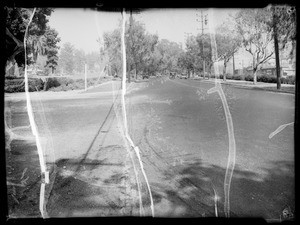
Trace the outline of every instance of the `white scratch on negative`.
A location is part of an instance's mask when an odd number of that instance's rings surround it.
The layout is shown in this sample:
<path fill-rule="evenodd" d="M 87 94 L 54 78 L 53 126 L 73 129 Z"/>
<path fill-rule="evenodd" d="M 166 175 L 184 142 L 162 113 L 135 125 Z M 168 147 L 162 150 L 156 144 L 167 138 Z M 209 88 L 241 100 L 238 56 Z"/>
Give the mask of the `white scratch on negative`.
<path fill-rule="evenodd" d="M 278 133 L 280 132 L 287 127 L 287 126 L 292 125 L 295 123 L 293 122 L 285 124 L 284 124 L 280 126 L 273 132 L 269 135 L 269 139 L 270 139 Z"/>
<path fill-rule="evenodd" d="M 216 76 L 215 79 L 215 86 L 207 91 L 208 95 L 209 94 L 216 92 L 218 93 L 221 99 L 225 114 L 227 126 L 229 142 L 229 152 L 228 156 L 226 172 L 224 182 L 224 190 L 225 196 L 224 205 L 224 209 L 226 217 L 230 217 L 230 189 L 231 181 L 235 165 L 236 159 L 236 147 L 232 117 L 228 106 L 227 101 L 219 80 L 219 70 L 218 66 L 214 63 L 214 68 Z M 211 41 L 213 62 L 215 62 L 218 58 L 216 42 L 215 37 L 215 32 L 211 21 L 213 21 L 213 12 L 211 8 L 209 15 L 210 16 L 209 23 L 210 37 Z"/>
<path fill-rule="evenodd" d="M 27 61 L 26 44 L 28 33 L 29 26 L 34 16 L 36 9 L 37 8 L 34 8 L 32 13 L 28 24 L 26 27 L 24 38 L 24 42 L 25 62 L 25 72 L 24 76 L 25 80 L 25 85 L 26 101 L 30 125 L 32 130 L 32 132 L 35 137 L 38 152 L 40 165 L 42 174 L 44 175 L 45 180 L 42 179 L 41 186 L 39 207 L 41 214 L 43 218 L 47 217 L 46 206 L 45 208 L 44 202 L 45 198 L 44 193 L 45 187 L 45 183 L 49 183 L 49 179 L 48 174 L 46 170 L 46 167 L 44 159 L 42 147 L 37 129 L 34 118 L 29 91 L 28 79 L 27 66 L 28 68 Z"/>
<path fill-rule="evenodd" d="M 130 144 L 130 146 L 134 149 L 139 161 L 142 173 L 146 182 L 150 197 L 152 215 L 154 218 L 154 208 L 152 195 L 148 179 L 144 170 L 142 161 L 140 157 L 139 150 L 140 149 L 136 146 L 134 144 L 128 133 L 127 118 L 125 104 L 126 84 L 126 57 L 125 38 L 125 22 L 126 18 L 125 9 L 123 9 L 122 14 L 122 49 L 123 67 L 122 86 L 122 97 L 121 95 L 122 105 L 123 119 L 124 123 L 125 135 L 126 138 Z"/>

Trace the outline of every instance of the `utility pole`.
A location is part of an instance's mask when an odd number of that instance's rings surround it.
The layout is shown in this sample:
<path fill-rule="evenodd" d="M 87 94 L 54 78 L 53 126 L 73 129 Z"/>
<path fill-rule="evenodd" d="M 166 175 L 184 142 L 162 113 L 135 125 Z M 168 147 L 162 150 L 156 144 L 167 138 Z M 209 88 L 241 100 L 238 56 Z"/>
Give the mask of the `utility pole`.
<path fill-rule="evenodd" d="M 274 41 L 275 57 L 276 69 L 277 85 L 277 89 L 280 90 L 281 88 L 281 83 L 280 76 L 281 78 L 280 70 L 279 49 L 278 42 L 277 25 L 277 20 L 278 20 L 275 9 L 275 7 L 274 5 L 272 9 L 273 13 L 273 25 Z"/>
<path fill-rule="evenodd" d="M 129 36 L 131 43 L 133 43 L 132 38 L 132 25 L 133 21 L 132 12 L 132 8 L 130 11 L 129 26 L 130 24 L 129 29 L 129 30 L 130 38 Z M 130 74 L 131 70 L 130 72 L 131 68 L 131 65 L 128 65 L 128 81 L 130 84 L 131 80 L 131 72 Z M 132 47 L 131 45 L 130 47 Z"/>
<path fill-rule="evenodd" d="M 84 69 L 85 67 L 85 91 L 87 91 L 87 65 L 86 63 Z"/>
<path fill-rule="evenodd" d="M 205 28 L 204 27 L 204 23 L 206 26 L 208 21 L 207 19 L 207 15 L 203 15 L 203 10 L 199 11 L 201 12 L 201 33 L 202 49 L 203 65 L 203 77 L 205 80 L 205 67 L 206 63 L 205 65 L 204 52 L 204 40 L 203 42 L 204 34 L 204 29 L 207 29 Z M 197 21 L 199 22 L 198 18 Z"/>
<path fill-rule="evenodd" d="M 233 77 L 235 74 L 235 64 L 234 51 L 232 56 L 233 58 Z"/>

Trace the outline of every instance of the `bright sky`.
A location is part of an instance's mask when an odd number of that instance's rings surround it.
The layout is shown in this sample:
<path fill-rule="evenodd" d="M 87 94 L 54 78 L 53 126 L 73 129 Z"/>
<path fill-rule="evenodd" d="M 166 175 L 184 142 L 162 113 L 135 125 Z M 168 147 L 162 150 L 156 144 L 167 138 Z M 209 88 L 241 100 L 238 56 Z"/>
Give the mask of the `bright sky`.
<path fill-rule="evenodd" d="M 55 9 L 50 18 L 49 19 L 49 25 L 57 30 L 61 39 L 60 46 L 66 42 L 72 43 L 76 48 L 84 50 L 87 53 L 93 51 L 98 51 L 99 45 L 96 40 L 100 36 L 102 36 L 103 32 L 114 30 L 118 25 L 120 19 L 121 21 L 121 13 L 95 12 L 97 11 L 78 9 L 61 9 Z M 187 33 L 197 34 L 201 32 L 201 22 L 197 22 L 197 19 L 200 20 L 200 10 L 194 9 L 154 9 L 152 10 L 144 11 L 137 15 L 133 15 L 137 20 L 144 23 L 147 31 L 152 34 L 157 33 L 160 39 L 164 38 L 175 42 L 184 44 L 184 41 Z M 221 24 L 228 17 L 228 13 L 234 12 L 234 10 L 226 9 L 213 9 L 213 19 L 209 21 L 214 26 Z M 207 14 L 207 10 L 202 13 Z M 127 19 L 130 17 L 127 13 Z M 208 32 L 207 28 L 204 32 Z"/>

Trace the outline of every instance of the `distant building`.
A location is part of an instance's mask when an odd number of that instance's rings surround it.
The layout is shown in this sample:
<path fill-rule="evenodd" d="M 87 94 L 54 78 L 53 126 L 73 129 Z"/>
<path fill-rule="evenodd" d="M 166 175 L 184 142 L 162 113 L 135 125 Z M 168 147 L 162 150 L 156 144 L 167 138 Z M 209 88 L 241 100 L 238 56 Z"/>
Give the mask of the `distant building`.
<path fill-rule="evenodd" d="M 263 65 L 259 70 L 257 73 L 257 75 L 261 75 L 276 76 L 276 66 L 274 65 Z M 295 76 L 295 69 L 289 68 L 291 67 L 282 66 L 281 65 L 280 70 L 281 77 L 294 76 Z M 252 66 L 247 68 L 246 69 L 246 74 L 249 75 L 253 75 L 253 70 Z"/>

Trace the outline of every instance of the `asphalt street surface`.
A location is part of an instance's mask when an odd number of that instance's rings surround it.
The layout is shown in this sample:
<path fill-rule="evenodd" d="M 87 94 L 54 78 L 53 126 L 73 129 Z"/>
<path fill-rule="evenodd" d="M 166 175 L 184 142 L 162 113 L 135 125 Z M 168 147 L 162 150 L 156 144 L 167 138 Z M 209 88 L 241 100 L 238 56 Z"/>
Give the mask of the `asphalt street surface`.
<path fill-rule="evenodd" d="M 224 216 L 224 182 L 228 153 L 228 140 L 227 125 L 221 100 L 217 93 L 207 94 L 207 90 L 213 87 L 215 83 L 202 81 L 159 78 L 152 78 L 141 82 L 132 83 L 126 96 L 126 104 L 129 133 L 135 145 L 139 147 L 142 161 L 150 186 L 153 199 L 155 216 L 170 217 L 209 217 L 217 215 Z M 82 216 L 102 216 L 151 215 L 149 194 L 137 156 L 130 148 L 124 137 L 120 107 L 117 91 L 121 84 L 116 80 L 113 87 L 111 83 L 83 92 L 70 95 L 65 94 L 42 98 L 40 102 L 34 98 L 33 106 L 43 145 L 47 149 L 46 158 L 49 165 L 58 167 L 58 172 L 52 183 L 51 191 L 47 197 L 48 204 L 47 209 L 50 217 Z M 280 126 L 294 121 L 294 95 L 238 88 L 227 85 L 222 85 L 232 117 L 236 144 L 236 159 L 230 191 L 230 216 L 235 217 L 262 217 L 266 219 L 280 219 L 284 208 L 295 209 L 294 193 L 294 130 L 292 125 L 287 126 L 271 138 L 268 136 Z M 24 100 L 14 100 L 6 98 L 7 106 L 11 108 L 11 127 L 26 126 L 28 122 Z"/>
<path fill-rule="evenodd" d="M 149 80 L 144 88 L 127 96 L 127 107 L 129 111 L 129 125 L 134 142 L 138 144 L 143 154 L 145 166 L 155 198 L 155 206 L 158 215 L 181 216 L 215 216 L 214 193 L 218 195 L 217 207 L 219 216 L 224 216 L 224 191 L 223 187 L 228 155 L 228 139 L 227 126 L 223 108 L 220 97 L 215 93 L 208 95 L 207 90 L 214 86 L 214 83 L 194 80 L 167 79 Z M 294 96 L 292 95 L 237 88 L 227 85 L 222 85 L 229 107 L 233 121 L 236 144 L 236 163 L 231 184 L 230 196 L 231 216 L 246 217 L 262 217 L 266 219 L 278 219 L 286 206 L 294 208 L 294 137 L 293 126 L 288 126 L 269 140 L 269 135 L 280 126 L 294 121 Z"/>

